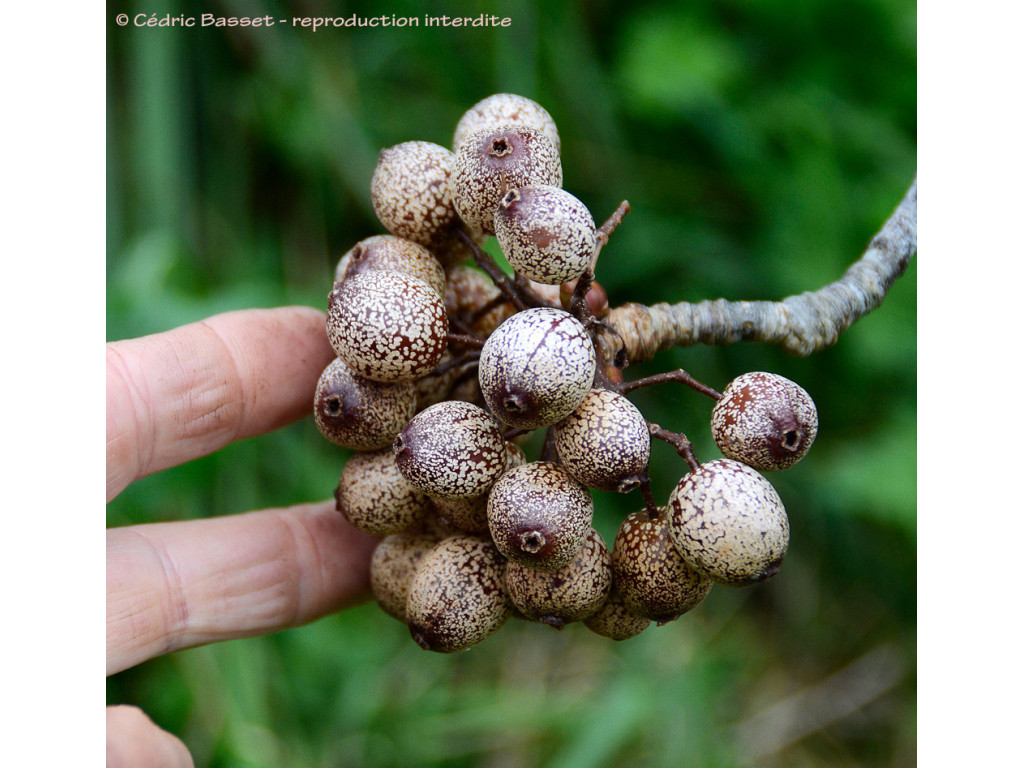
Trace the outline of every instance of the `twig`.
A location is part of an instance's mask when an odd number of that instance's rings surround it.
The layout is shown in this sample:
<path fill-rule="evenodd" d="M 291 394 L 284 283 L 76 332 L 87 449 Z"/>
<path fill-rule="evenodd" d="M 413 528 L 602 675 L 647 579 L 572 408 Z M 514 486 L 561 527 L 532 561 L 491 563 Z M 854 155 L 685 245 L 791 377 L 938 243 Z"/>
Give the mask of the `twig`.
<path fill-rule="evenodd" d="M 485 272 L 513 305 L 518 312 L 528 308 L 513 284 L 512 280 L 501 270 L 490 255 L 481 249 L 465 231 L 460 228 L 456 231 L 459 236 L 470 249 L 476 264 Z"/>
<path fill-rule="evenodd" d="M 806 356 L 833 345 L 841 333 L 866 314 L 880 305 L 894 282 L 903 275 L 910 260 L 917 252 L 917 188 L 915 179 L 903 200 L 871 241 L 863 255 L 836 281 L 818 290 L 788 297 L 779 302 L 714 300 L 690 303 L 643 305 L 632 303 L 612 308 L 607 321 L 618 330 L 631 362 L 650 360 L 659 350 L 696 344 L 721 345 L 747 340 L 776 344 L 797 355 Z"/>
<path fill-rule="evenodd" d="M 657 438 L 669 443 L 676 449 L 678 454 L 685 459 L 690 468 L 695 471 L 701 466 L 693 451 L 691 443 L 683 433 L 675 433 L 662 429 L 659 425 L 652 423 L 648 423 L 649 430 L 652 437 Z"/>
<path fill-rule="evenodd" d="M 621 394 L 625 394 L 636 389 L 661 383 L 670 382 L 678 382 L 683 383 L 695 390 L 716 400 L 722 399 L 720 393 L 695 379 L 683 369 L 678 369 L 674 371 L 665 372 L 630 381 L 624 381 L 615 388 Z"/>

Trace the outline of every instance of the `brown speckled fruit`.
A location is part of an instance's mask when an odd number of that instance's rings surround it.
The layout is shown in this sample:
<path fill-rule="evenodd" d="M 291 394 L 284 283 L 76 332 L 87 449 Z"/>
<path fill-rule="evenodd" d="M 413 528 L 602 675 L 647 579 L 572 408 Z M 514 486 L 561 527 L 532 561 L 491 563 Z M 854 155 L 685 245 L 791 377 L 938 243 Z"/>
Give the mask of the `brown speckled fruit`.
<path fill-rule="evenodd" d="M 484 493 L 469 498 L 433 498 L 434 508 L 445 523 L 456 530 L 473 533 L 489 534 L 487 511 L 488 495 Z M 527 457 L 521 448 L 512 442 L 505 441 L 506 459 L 504 471 L 527 463 Z"/>
<path fill-rule="evenodd" d="M 424 557 L 440 540 L 439 536 L 418 532 L 401 532 L 384 537 L 376 546 L 371 560 L 369 573 L 371 590 L 377 602 L 385 612 L 402 622 L 406 622 L 406 606 L 409 589 L 414 575 Z"/>
<path fill-rule="evenodd" d="M 509 125 L 477 131 L 468 135 L 456 150 L 452 176 L 452 190 L 455 207 L 463 221 L 472 229 L 494 235 L 494 215 L 500 199 L 509 189 L 537 184 L 562 185 L 562 169 L 559 153 L 548 137 L 539 129 L 531 125 Z"/>
<path fill-rule="evenodd" d="M 646 475 L 650 452 L 651 437 L 647 423 L 640 411 L 625 396 L 607 389 L 591 389 L 572 413 L 553 427 L 554 443 L 560 462 L 573 477 L 588 486 L 599 490 L 629 492 L 640 486 Z"/>
<path fill-rule="evenodd" d="M 447 346 L 448 322 L 442 298 L 435 290 L 421 280 L 408 274 L 389 270 L 370 270 L 350 277 L 335 285 L 329 296 L 327 314 L 327 332 L 329 341 L 337 354 L 360 376 L 385 383 L 411 381 L 428 373 L 437 365 Z"/>
<path fill-rule="evenodd" d="M 512 427 L 534 429 L 556 423 L 573 412 L 591 389 L 596 368 L 596 356 L 593 344 L 584 326 L 566 311 L 552 308 L 531 308 L 517 313 L 506 320 L 489 336 L 480 353 L 478 373 L 482 392 L 488 406 L 499 420 Z"/>
<path fill-rule="evenodd" d="M 797 463 L 808 451 L 816 436 L 818 425 L 817 412 L 813 401 L 805 390 L 790 380 L 776 374 L 764 372 L 750 372 L 742 375 L 730 382 L 713 409 L 711 423 L 714 440 L 726 458 L 738 460 L 763 472 L 783 470 Z"/>
<path fill-rule="evenodd" d="M 505 562 L 492 543 L 483 538 L 466 534 L 453 536 L 440 542 L 422 559 L 410 585 L 406 607 L 406 618 L 412 637 L 425 650 L 448 653 L 469 648 L 485 639 L 502 626 L 511 613 L 511 604 L 503 589 Z"/>
<path fill-rule="evenodd" d="M 638 635 L 651 624 L 650 619 L 636 614 L 625 605 L 619 592 L 613 581 L 612 590 L 604 604 L 599 610 L 584 620 L 584 625 L 596 634 L 617 641 L 621 641 Z"/>
<path fill-rule="evenodd" d="M 437 498 L 433 499 L 434 506 L 439 516 L 449 527 L 462 532 L 478 534 L 488 534 L 487 517 L 487 493 L 465 498 Z"/>
<path fill-rule="evenodd" d="M 671 494 L 668 506 L 672 538 L 684 559 L 694 568 L 720 583 L 731 586 L 745 586 L 766 580 L 778 572 L 788 547 L 789 524 L 785 509 L 776 491 L 764 477 L 745 464 L 730 459 L 721 459 L 705 463 L 682 479 Z"/>
<path fill-rule="evenodd" d="M 373 450 L 390 445 L 396 436 L 415 413 L 416 393 L 411 383 L 385 384 L 358 377 L 343 360 L 337 358 L 325 368 L 319 379 L 314 399 L 314 415 L 317 426 L 327 439 L 339 446 L 361 451 Z"/>
<path fill-rule="evenodd" d="M 423 521 L 432 508 L 431 500 L 402 476 L 397 467 L 394 452 L 388 448 L 376 451 L 356 453 L 350 456 L 339 476 L 339 482 L 335 490 L 336 508 L 357 528 L 371 535 L 384 536 L 410 529 Z"/>
<path fill-rule="evenodd" d="M 430 250 L 410 240 L 393 235 L 376 235 L 362 240 L 345 253 L 339 261 L 334 278 L 335 282 L 342 282 L 345 278 L 369 270 L 388 270 L 400 272 L 419 278 L 432 287 L 443 297 L 445 292 L 446 280 L 444 268 Z"/>
<path fill-rule="evenodd" d="M 507 93 L 498 93 L 487 97 L 477 103 L 463 114 L 455 128 L 452 145 L 456 150 L 466 136 L 477 131 L 509 124 L 523 124 L 532 125 L 541 129 L 551 141 L 556 150 L 560 152 L 560 139 L 555 122 L 547 110 L 535 101 L 523 96 Z"/>
<path fill-rule="evenodd" d="M 596 247 L 596 228 L 592 215 L 580 200 L 559 187 L 546 185 L 510 189 L 500 200 L 494 216 L 494 230 L 502 251 L 515 271 L 524 277 L 542 284 L 555 285 L 579 278 L 592 262 Z"/>
<path fill-rule="evenodd" d="M 615 538 L 612 553 L 612 568 L 615 582 L 626 606 L 635 613 L 656 621 L 660 625 L 674 620 L 703 601 L 713 586 L 713 581 L 688 565 L 682 557 L 672 539 L 667 518 L 663 508 L 654 518 L 645 510 L 628 515 L 623 521 Z"/>
<path fill-rule="evenodd" d="M 611 588 L 612 578 L 610 553 L 599 533 L 592 529 L 581 550 L 569 564 L 552 571 L 541 570 L 514 562 L 508 562 L 505 579 L 507 594 L 525 618 L 543 623 L 558 629 L 569 623 L 583 620 L 597 611 L 606 601 Z"/>
<path fill-rule="evenodd" d="M 488 520 L 491 537 L 501 553 L 508 559 L 531 567 L 552 570 L 560 568 L 572 561 L 582 548 L 592 527 L 593 501 L 587 489 L 575 480 L 559 465 L 548 462 L 531 462 L 506 471 L 491 488 L 488 500 Z"/>
<path fill-rule="evenodd" d="M 411 240 L 429 248 L 438 247 L 449 239 L 459 220 L 451 195 L 450 180 L 454 154 L 445 147 L 426 141 L 408 141 L 381 150 L 371 180 L 371 202 L 379 221 L 391 233 Z"/>
<path fill-rule="evenodd" d="M 395 439 L 393 445 L 399 469 L 409 482 L 431 496 L 441 498 L 468 498 L 485 493 L 506 467 L 507 451 L 499 425 L 485 410 L 473 404 L 459 401 L 444 401 L 429 407 L 414 416 Z"/>

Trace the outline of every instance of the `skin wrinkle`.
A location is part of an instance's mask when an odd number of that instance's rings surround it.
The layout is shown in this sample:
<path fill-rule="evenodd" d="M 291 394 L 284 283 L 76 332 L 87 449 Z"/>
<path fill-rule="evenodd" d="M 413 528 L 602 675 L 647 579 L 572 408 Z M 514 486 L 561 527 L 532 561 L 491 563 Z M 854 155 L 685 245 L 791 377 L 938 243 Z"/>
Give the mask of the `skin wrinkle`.
<path fill-rule="evenodd" d="M 317 379 L 334 355 L 327 341 L 323 313 L 310 308 L 294 307 L 278 309 L 230 312 L 168 332 L 107 343 L 108 418 L 108 464 L 107 473 L 108 501 L 134 480 L 160 470 L 212 452 L 233 441 L 278 428 L 301 417 L 311 403 Z M 170 412 L 175 418 L 161 429 L 161 415 Z"/>
<path fill-rule="evenodd" d="M 138 477 L 143 476 L 142 467 L 152 464 L 154 447 L 156 442 L 149 404 L 152 399 L 145 393 L 147 380 L 133 375 L 128 360 L 121 352 L 118 346 L 107 344 L 107 377 L 108 387 L 115 382 L 121 383 L 112 402 L 109 396 L 107 403 L 107 500 L 109 501 Z M 125 434 L 126 428 L 134 434 L 134 441 Z M 149 425 L 148 434 L 143 434 L 143 424 Z M 114 411 L 114 425 L 110 423 L 112 407 Z M 128 408 L 121 407 L 126 399 Z"/>
<path fill-rule="evenodd" d="M 251 401 L 260 395 L 259 378 L 246 387 L 242 371 L 247 369 L 241 365 L 231 345 L 214 324 L 215 319 L 200 321 L 196 328 L 205 329 L 207 337 L 216 342 L 220 353 L 213 350 L 197 349 L 198 344 L 186 348 L 190 355 L 180 355 L 179 364 L 183 370 L 188 371 L 187 363 L 190 357 L 194 357 L 196 363 L 206 363 L 210 377 L 202 376 L 203 388 L 190 388 L 186 395 L 189 406 L 186 411 L 188 415 L 181 425 L 182 436 L 187 439 L 201 439 L 223 432 L 222 442 L 226 444 L 238 440 L 251 412 Z M 206 397 L 212 400 L 213 408 L 205 408 Z M 248 369 L 261 375 L 259 366 Z M 206 374 L 207 370 L 200 369 L 199 374 Z"/>
<path fill-rule="evenodd" d="M 160 575 L 164 590 L 164 598 L 159 602 L 163 609 L 161 613 L 164 619 L 160 635 L 164 639 L 160 653 L 164 653 L 179 644 L 186 635 L 191 619 L 191 613 L 180 567 L 166 546 L 148 536 L 145 529 L 134 528 L 127 531 L 145 542 L 160 567 Z"/>
<path fill-rule="evenodd" d="M 148 535 L 146 525 L 117 529 L 112 543 L 108 532 L 108 583 L 108 606 L 108 675 L 148 658 L 165 653 L 178 647 L 185 633 L 189 618 L 188 606 L 181 587 L 182 581 L 180 571 L 164 548 Z M 111 656 L 124 656 L 124 660 L 115 660 Z M 159 584 L 152 584 L 154 575 Z"/>
<path fill-rule="evenodd" d="M 108 607 L 108 675 L 154 656 L 215 641 L 255 635 L 303 624 L 369 597 L 367 564 L 378 538 L 357 532 L 335 509 L 332 500 L 317 503 L 211 519 L 150 524 L 108 531 L 108 578 L 111 588 Z M 178 564 L 177 556 L 187 551 L 192 560 Z M 127 602 L 128 612 L 120 609 Z"/>

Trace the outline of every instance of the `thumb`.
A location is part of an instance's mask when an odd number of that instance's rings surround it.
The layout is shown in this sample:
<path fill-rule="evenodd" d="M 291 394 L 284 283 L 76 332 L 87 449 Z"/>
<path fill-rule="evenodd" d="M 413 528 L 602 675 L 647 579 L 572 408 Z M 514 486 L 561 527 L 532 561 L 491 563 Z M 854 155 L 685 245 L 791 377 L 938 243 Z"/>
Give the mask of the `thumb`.
<path fill-rule="evenodd" d="M 194 768 L 194 762 L 183 742 L 175 736 L 160 728 L 141 710 L 133 706 L 122 705 L 106 707 L 106 768 Z"/>

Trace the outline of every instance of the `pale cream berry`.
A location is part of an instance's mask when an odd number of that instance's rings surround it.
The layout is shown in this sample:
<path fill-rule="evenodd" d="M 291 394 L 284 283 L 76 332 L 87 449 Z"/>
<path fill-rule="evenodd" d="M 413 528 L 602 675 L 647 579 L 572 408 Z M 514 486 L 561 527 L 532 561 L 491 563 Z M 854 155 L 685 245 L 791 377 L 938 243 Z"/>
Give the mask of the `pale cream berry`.
<path fill-rule="evenodd" d="M 625 604 L 633 612 L 662 624 L 672 621 L 697 606 L 709 594 L 714 582 L 688 565 L 675 545 L 670 532 L 668 519 L 663 508 L 653 516 L 645 510 L 628 515 L 621 524 L 614 541 L 612 553 L 612 568 L 615 582 Z"/>
<path fill-rule="evenodd" d="M 508 470 L 493 485 L 488 496 L 488 521 L 491 537 L 501 553 L 510 560 L 535 568 L 554 570 L 570 563 L 583 546 L 591 530 L 593 517 L 593 500 L 585 487 L 576 481 L 559 465 L 548 462 L 531 462 Z"/>
<path fill-rule="evenodd" d="M 505 561 L 491 542 L 482 537 L 467 534 L 452 536 L 440 542 L 421 560 L 410 585 L 406 605 L 406 619 L 413 639 L 425 650 L 447 653 L 465 649 L 477 644 L 498 630 L 511 615 L 511 605 L 503 588 Z"/>
<path fill-rule="evenodd" d="M 556 423 L 573 412 L 592 388 L 596 367 L 596 354 L 590 337 L 583 325 L 570 314 L 560 309 L 541 307 L 520 311 L 506 320 L 489 336 L 481 350 L 478 374 L 482 392 L 487 405 L 500 421 L 512 427 L 534 429 Z"/>
<path fill-rule="evenodd" d="M 527 125 L 507 125 L 496 128 L 481 130 L 468 135 L 458 148 L 453 166 L 452 185 L 454 204 L 462 220 L 472 229 L 493 235 L 495 211 L 501 198 L 509 189 L 538 184 L 562 186 L 562 168 L 558 151 L 544 133 L 538 129 Z"/>
<path fill-rule="evenodd" d="M 450 238 L 454 229 L 460 222 L 452 199 L 450 180 L 454 154 L 445 147 L 426 141 L 408 141 L 381 150 L 371 181 L 371 202 L 378 219 L 387 231 L 430 248 L 437 248 Z"/>
<path fill-rule="evenodd" d="M 816 408 L 809 394 L 793 381 L 776 374 L 765 372 L 752 372 L 741 375 L 729 383 L 712 411 L 711 424 L 714 440 L 725 457 L 740 461 L 763 472 L 783 470 L 792 466 L 806 455 L 817 435 L 818 421 Z"/>
<path fill-rule="evenodd" d="M 448 322 L 442 298 L 436 290 L 421 280 L 405 273 L 388 270 L 370 270 L 350 277 L 335 285 L 329 296 L 327 314 L 327 336 L 335 351 L 358 375 L 377 381 L 389 383 L 411 381 L 427 374 L 437 365 L 447 346 Z"/>
<path fill-rule="evenodd" d="M 638 488 L 645 478 L 650 455 L 651 437 L 647 422 L 639 410 L 624 396 L 609 389 L 591 389 L 572 413 L 553 427 L 554 444 L 560 462 L 570 474 L 585 485 L 599 490 L 628 492 Z"/>
<path fill-rule="evenodd" d="M 371 560 L 369 574 L 371 591 L 379 605 L 386 613 L 402 622 L 406 622 L 406 604 L 412 579 L 423 559 L 441 539 L 436 535 L 419 532 L 402 532 L 386 536 L 375 547 Z"/>
<path fill-rule="evenodd" d="M 547 185 L 536 185 L 509 190 L 500 200 L 494 216 L 494 230 L 502 251 L 515 271 L 524 277 L 543 284 L 556 285 L 579 278 L 592 263 L 596 248 L 596 228 L 592 215 L 580 200 L 559 187 Z"/>
<path fill-rule="evenodd" d="M 456 126 L 453 137 L 452 147 L 455 151 L 468 135 L 479 130 L 510 124 L 526 124 L 540 128 L 550 140 L 556 150 L 560 152 L 560 139 L 555 122 L 547 110 L 534 100 L 520 95 L 508 93 L 497 93 L 482 99 L 465 112 Z"/>
<path fill-rule="evenodd" d="M 596 634 L 617 641 L 626 640 L 639 634 L 651 625 L 651 620 L 632 611 L 625 605 L 613 578 L 613 586 L 608 598 L 599 610 L 584 620 L 584 625 Z"/>
<path fill-rule="evenodd" d="M 355 527 L 370 535 L 385 536 L 410 529 L 422 523 L 433 509 L 430 498 L 406 480 L 397 468 L 394 452 L 389 447 L 376 451 L 356 453 L 350 456 L 341 472 L 335 492 L 336 508 Z"/>
<path fill-rule="evenodd" d="M 433 405 L 415 415 L 394 440 L 393 449 L 396 454 L 398 468 L 406 479 L 432 497 L 441 498 L 469 498 L 485 493 L 505 469 L 507 460 L 507 449 L 498 423 L 483 409 L 471 403 L 448 400 Z"/>
<path fill-rule="evenodd" d="M 508 596 L 524 617 L 560 629 L 566 624 L 586 619 L 603 606 L 609 594 L 612 582 L 611 555 L 600 534 L 592 529 L 579 553 L 567 564 L 555 570 L 542 570 L 512 561 L 507 564 L 505 582 Z"/>
<path fill-rule="evenodd" d="M 342 256 L 337 265 L 334 278 L 334 282 L 342 282 L 345 278 L 369 270 L 390 270 L 404 273 L 420 279 L 435 289 L 443 298 L 446 286 L 446 277 L 444 268 L 432 252 L 423 246 L 405 238 L 394 235 L 378 235 L 363 239 Z"/>
<path fill-rule="evenodd" d="M 390 384 L 377 382 L 356 375 L 343 359 L 337 358 L 322 371 L 315 393 L 313 410 L 316 426 L 328 440 L 342 447 L 362 451 L 373 450 L 389 446 L 396 436 L 415 413 L 417 398 L 413 385 L 409 383 Z"/>
<path fill-rule="evenodd" d="M 730 459 L 720 459 L 705 463 L 682 479 L 671 494 L 668 506 L 671 535 L 680 553 L 689 565 L 717 582 L 731 586 L 747 586 L 765 580 L 778 573 L 788 547 L 790 529 L 786 511 L 776 491 L 762 475 L 747 465 Z"/>

